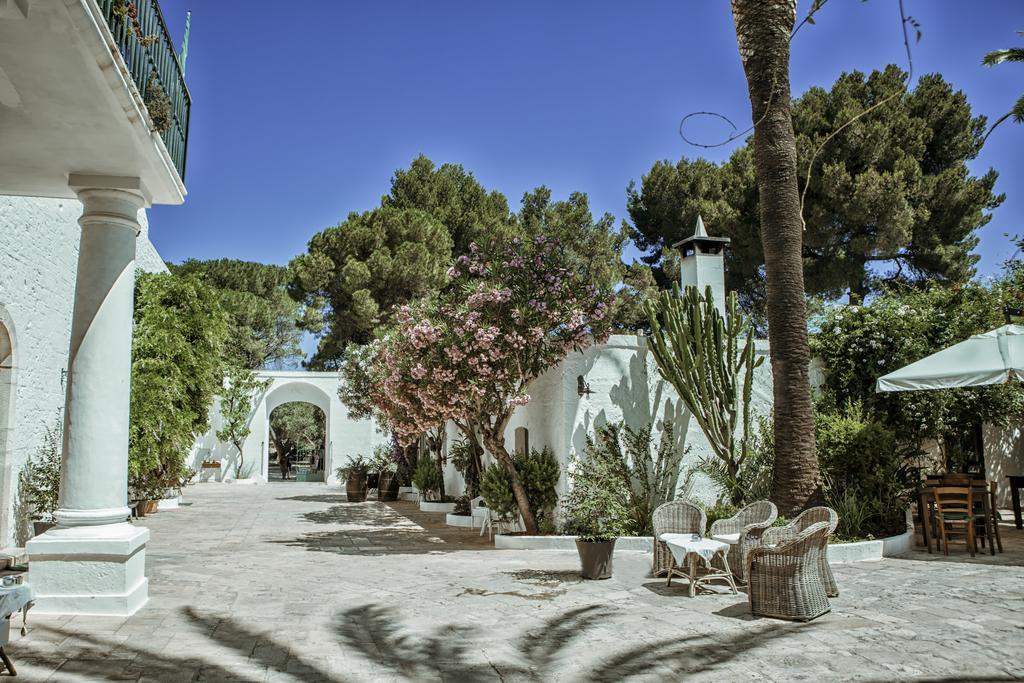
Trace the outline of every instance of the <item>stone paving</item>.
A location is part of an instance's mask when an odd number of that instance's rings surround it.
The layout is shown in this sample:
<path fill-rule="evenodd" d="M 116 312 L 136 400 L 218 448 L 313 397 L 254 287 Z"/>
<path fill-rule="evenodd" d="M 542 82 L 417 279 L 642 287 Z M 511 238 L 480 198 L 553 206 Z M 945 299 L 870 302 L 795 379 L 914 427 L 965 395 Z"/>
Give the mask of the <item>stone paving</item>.
<path fill-rule="evenodd" d="M 442 515 L 420 514 L 412 503 L 347 503 L 341 491 L 320 484 L 280 483 L 255 487 L 208 483 L 187 488 L 184 507 L 142 520 L 154 534 L 147 551 L 151 602 L 132 618 L 30 616 L 28 634 L 22 638 L 14 628 L 8 649 L 25 681 L 427 681 L 806 680 L 1023 680 L 1024 660 L 1024 537 L 1009 525 L 1003 526 L 1006 554 L 969 560 L 961 549 L 948 558 L 916 551 L 907 557 L 834 567 L 842 595 L 833 601 L 833 612 L 805 625 L 750 617 L 744 595 L 716 593 L 689 598 L 683 580 L 669 587 L 647 575 L 650 560 L 645 553 L 616 552 L 614 579 L 598 582 L 580 581 L 575 552 L 494 550 L 473 531 L 444 528 Z"/>

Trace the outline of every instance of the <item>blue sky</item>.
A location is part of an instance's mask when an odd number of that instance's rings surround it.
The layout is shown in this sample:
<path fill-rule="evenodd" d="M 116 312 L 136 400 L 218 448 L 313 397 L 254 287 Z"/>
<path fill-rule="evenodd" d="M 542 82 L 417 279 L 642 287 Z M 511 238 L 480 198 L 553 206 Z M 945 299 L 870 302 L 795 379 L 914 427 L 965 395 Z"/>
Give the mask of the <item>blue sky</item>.
<path fill-rule="evenodd" d="M 503 191 L 516 208 L 523 192 L 544 183 L 560 198 L 576 190 L 588 193 L 594 210 L 625 218 L 626 185 L 646 172 L 655 160 L 702 156 L 721 161 L 734 147 L 703 151 L 686 145 L 677 134 L 680 117 L 694 110 L 714 110 L 727 115 L 743 128 L 750 124 L 749 106 L 727 1 L 705 0 L 647 3 L 519 0 L 500 2 L 361 2 L 314 0 L 290 5 L 267 1 L 160 0 L 173 36 L 180 43 L 186 8 L 193 11 L 187 78 L 194 102 L 188 156 L 186 204 L 150 210 L 151 238 L 165 259 L 231 257 L 283 264 L 302 251 L 311 235 L 354 212 L 372 208 L 387 191 L 391 174 L 422 152 L 437 162 L 460 162 L 488 188 Z M 906 0 L 907 12 L 920 22 L 924 37 L 912 48 L 916 75 L 936 71 L 965 92 L 974 111 L 992 119 L 1004 113 L 1024 90 L 1024 65 L 980 66 L 985 51 L 1024 43 L 1015 31 L 1024 30 L 1024 0 Z M 817 16 L 817 25 L 804 27 L 793 44 L 792 79 L 795 96 L 813 85 L 830 86 L 840 73 L 906 63 L 896 0 L 831 0 Z M 997 188 L 1008 197 L 982 232 L 980 273 L 991 274 L 1015 251 L 1005 234 L 1024 233 L 1024 126 L 1007 123 L 995 132 L 972 169 L 979 173 L 992 166 L 1001 173 Z M 689 129 L 693 138 L 722 139 L 723 124 L 703 121 Z"/>

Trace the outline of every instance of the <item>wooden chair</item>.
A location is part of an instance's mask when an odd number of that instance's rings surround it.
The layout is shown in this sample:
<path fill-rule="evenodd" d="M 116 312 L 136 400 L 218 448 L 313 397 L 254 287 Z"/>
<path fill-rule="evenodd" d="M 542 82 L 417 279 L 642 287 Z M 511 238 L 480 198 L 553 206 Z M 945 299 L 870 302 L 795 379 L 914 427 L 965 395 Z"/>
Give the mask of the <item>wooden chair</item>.
<path fill-rule="evenodd" d="M 977 524 L 980 520 L 990 538 L 994 538 L 994 533 L 989 533 L 990 517 L 984 509 L 980 511 L 976 508 L 973 487 L 969 486 L 938 486 L 934 488 L 935 512 L 938 530 L 944 553 L 948 557 L 950 537 L 961 535 L 956 529 L 962 526 L 966 545 L 971 557 L 975 556 L 978 548 L 976 530 Z"/>
<path fill-rule="evenodd" d="M 659 539 L 662 533 L 689 533 L 704 536 L 706 525 L 706 514 L 702 509 L 685 501 L 678 500 L 668 502 L 661 505 L 654 511 L 652 518 L 654 535 L 653 544 L 653 561 L 652 572 L 654 576 L 660 576 L 672 570 L 675 566 L 674 559 L 666 544 Z"/>

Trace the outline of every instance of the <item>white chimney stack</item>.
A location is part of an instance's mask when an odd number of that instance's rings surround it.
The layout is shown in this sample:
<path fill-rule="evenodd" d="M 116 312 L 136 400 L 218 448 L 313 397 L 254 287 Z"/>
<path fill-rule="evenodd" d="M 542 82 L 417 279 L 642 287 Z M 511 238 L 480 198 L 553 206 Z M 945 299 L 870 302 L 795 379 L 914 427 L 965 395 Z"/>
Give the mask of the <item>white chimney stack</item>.
<path fill-rule="evenodd" d="M 688 287 L 697 287 L 702 296 L 707 288 L 710 284 L 714 303 L 719 312 L 725 315 L 725 269 L 724 260 L 725 250 L 730 242 L 729 238 L 708 236 L 701 216 L 698 216 L 694 234 L 672 245 L 681 250 L 681 285 L 684 290 Z"/>

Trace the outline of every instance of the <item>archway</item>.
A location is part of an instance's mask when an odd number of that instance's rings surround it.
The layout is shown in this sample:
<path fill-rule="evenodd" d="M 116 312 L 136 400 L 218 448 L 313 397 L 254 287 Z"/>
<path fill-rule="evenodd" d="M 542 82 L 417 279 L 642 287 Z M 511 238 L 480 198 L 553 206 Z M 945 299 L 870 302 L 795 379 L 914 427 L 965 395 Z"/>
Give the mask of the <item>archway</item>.
<path fill-rule="evenodd" d="M 321 482 L 325 480 L 326 455 L 328 447 L 327 414 L 315 404 L 301 401 L 296 401 L 281 404 L 269 412 L 269 431 L 268 454 L 269 464 L 268 481 L 306 481 Z"/>
<path fill-rule="evenodd" d="M 319 481 L 326 480 L 325 472 L 329 472 L 331 457 L 331 437 L 332 421 L 331 398 L 323 389 L 309 382 L 297 381 L 285 381 L 270 388 L 263 402 L 265 435 L 263 450 L 262 475 L 266 481 L 281 479 L 280 469 L 275 461 L 276 476 L 271 474 L 270 466 L 271 450 L 274 443 L 274 437 L 271 432 L 273 416 L 279 407 L 288 410 L 287 406 L 295 404 L 310 405 L 319 410 L 323 420 L 323 429 L 322 448 L 319 452 L 304 454 L 302 465 L 313 465 L 313 469 L 321 474 Z"/>

